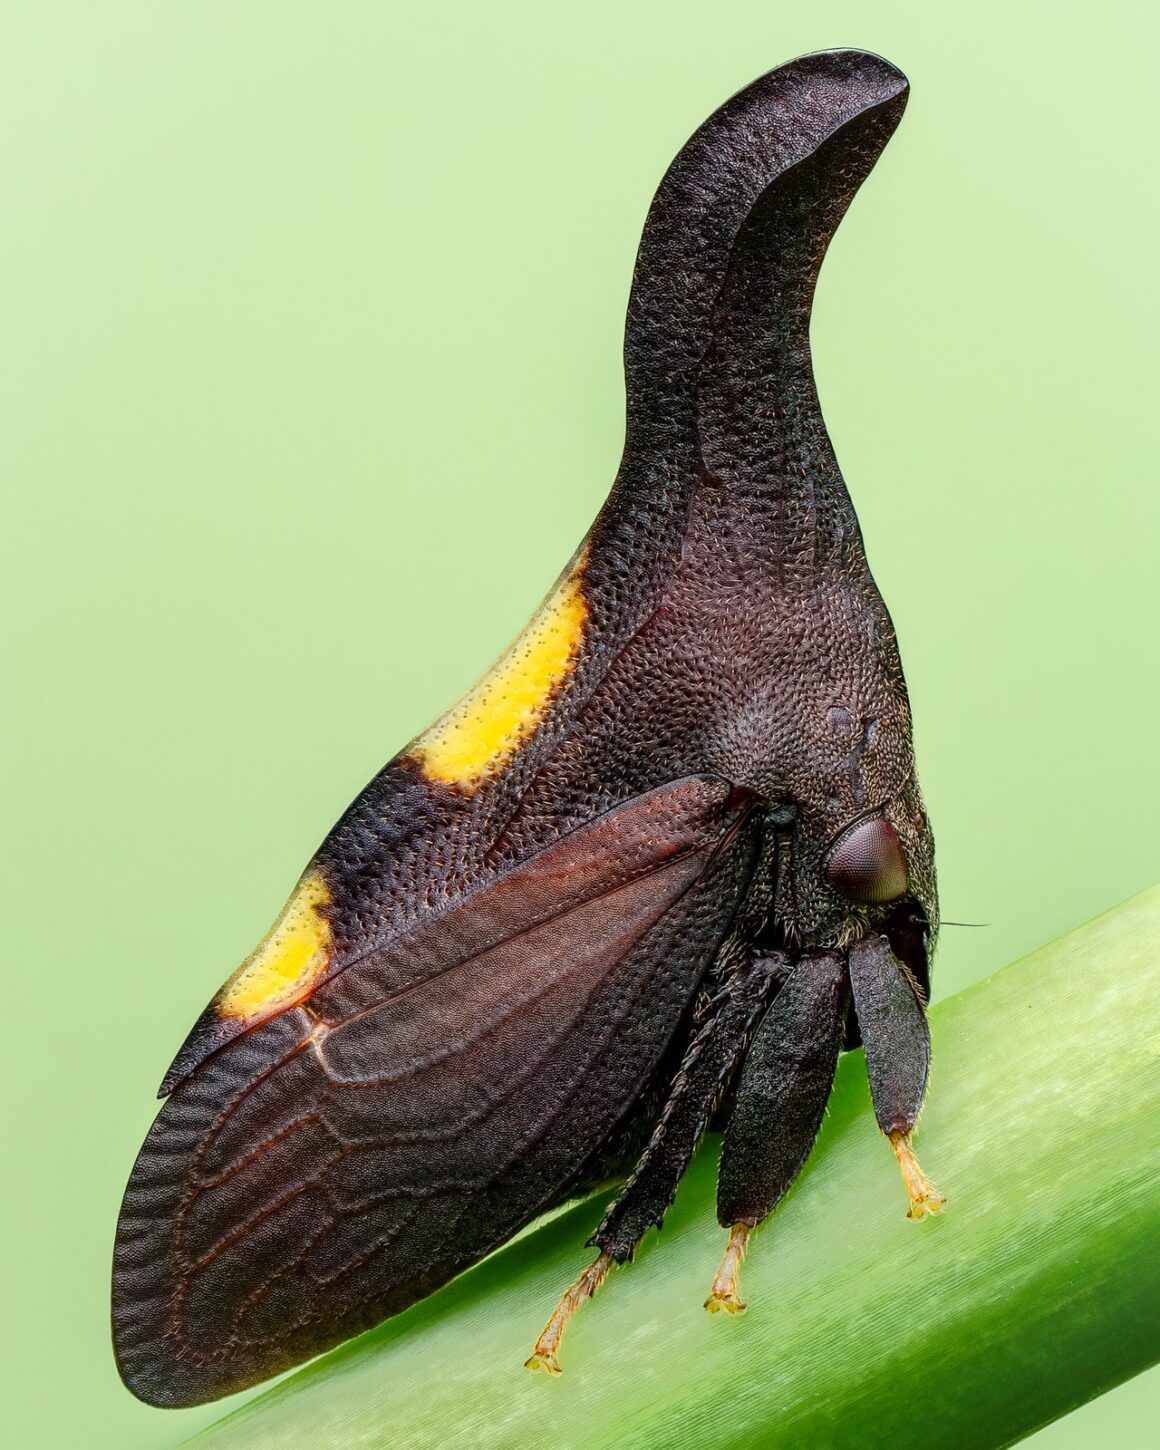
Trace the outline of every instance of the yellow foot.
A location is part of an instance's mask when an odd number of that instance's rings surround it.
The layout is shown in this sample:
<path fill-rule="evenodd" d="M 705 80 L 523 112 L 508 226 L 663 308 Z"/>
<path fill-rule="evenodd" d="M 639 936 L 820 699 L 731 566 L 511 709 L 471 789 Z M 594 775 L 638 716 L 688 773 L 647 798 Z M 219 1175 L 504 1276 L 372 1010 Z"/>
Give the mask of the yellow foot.
<path fill-rule="evenodd" d="M 526 1368 L 533 1371 L 540 1370 L 552 1375 L 562 1373 L 557 1354 L 565 1326 L 572 1315 L 584 1300 L 593 1296 L 603 1282 L 615 1261 L 610 1253 L 602 1252 L 597 1258 L 579 1277 L 561 1298 L 534 1347 L 532 1355 L 525 1363 Z"/>
<path fill-rule="evenodd" d="M 899 1132 L 888 1135 L 899 1164 L 909 1201 L 907 1217 L 916 1220 L 938 1213 L 946 1204 L 946 1197 L 935 1188 L 926 1177 L 910 1144 L 909 1135 Z"/>
<path fill-rule="evenodd" d="M 714 1281 L 710 1295 L 704 1306 L 708 1311 L 714 1313 L 722 1310 L 731 1314 L 742 1312 L 748 1307 L 739 1295 L 737 1284 L 739 1272 L 751 1230 L 750 1224 L 739 1223 L 732 1225 L 728 1245 Z"/>
<path fill-rule="evenodd" d="M 525 1368 L 534 1371 L 541 1371 L 554 1375 L 558 1375 L 562 1373 L 561 1367 L 555 1354 L 550 1354 L 537 1350 L 525 1362 Z"/>

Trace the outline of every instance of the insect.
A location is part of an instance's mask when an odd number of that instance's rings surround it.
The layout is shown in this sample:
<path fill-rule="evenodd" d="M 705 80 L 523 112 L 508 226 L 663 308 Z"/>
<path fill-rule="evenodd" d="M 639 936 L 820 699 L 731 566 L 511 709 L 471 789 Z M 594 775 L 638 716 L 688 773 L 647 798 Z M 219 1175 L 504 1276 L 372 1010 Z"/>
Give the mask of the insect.
<path fill-rule="evenodd" d="M 137 1396 L 161 1406 L 207 1401 L 261 1381 L 399 1312 L 481 1258 L 549 1206 L 618 1174 L 623 1182 L 591 1238 L 597 1257 L 554 1311 L 528 1363 L 553 1371 L 566 1319 L 662 1219 L 697 1143 L 711 1121 L 723 1126 L 717 1214 L 727 1236 L 707 1307 L 739 1310 L 738 1270 L 748 1237 L 789 1189 L 815 1141 L 841 1048 L 863 1041 L 877 1121 L 898 1156 L 914 1218 L 942 1205 L 909 1146 L 927 1084 L 929 962 L 938 922 L 932 840 L 914 767 L 909 705 L 891 620 L 868 570 L 858 525 L 818 409 L 807 335 L 814 285 L 830 237 L 902 116 L 908 83 L 883 59 L 850 50 L 806 56 L 767 74 L 716 111 L 678 154 L 650 206 L 634 275 L 625 340 L 627 423 L 624 457 L 609 499 L 548 599 L 493 670 L 373 779 L 320 847 L 274 927 L 200 1016 L 161 1087 L 166 1100 L 131 1173 L 117 1233 L 112 1294 L 119 1371 Z"/>

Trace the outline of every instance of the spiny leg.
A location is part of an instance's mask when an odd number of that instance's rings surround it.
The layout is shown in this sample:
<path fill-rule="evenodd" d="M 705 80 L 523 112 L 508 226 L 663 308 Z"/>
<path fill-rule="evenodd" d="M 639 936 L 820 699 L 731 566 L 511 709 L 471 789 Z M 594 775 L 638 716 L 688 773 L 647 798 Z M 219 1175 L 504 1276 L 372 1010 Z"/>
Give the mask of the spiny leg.
<path fill-rule="evenodd" d="M 737 945 L 731 949 L 730 976 L 710 1005 L 710 1012 L 691 1041 L 673 1081 L 668 1101 L 637 1164 L 589 1242 L 611 1252 L 620 1263 L 629 1258 L 649 1228 L 661 1224 L 682 1176 L 773 989 L 787 967 L 782 953 L 752 957 L 748 948 Z"/>
<path fill-rule="evenodd" d="M 746 1056 L 735 1104 L 725 1132 L 718 1183 L 718 1220 L 730 1230 L 729 1243 L 705 1308 L 736 1313 L 746 1307 L 738 1292 L 738 1272 L 751 1230 L 768 1216 L 796 1179 L 815 1141 L 833 1083 L 841 1037 L 847 994 L 845 963 L 837 953 L 825 951 L 803 956 L 795 965 L 761 1023 Z"/>
<path fill-rule="evenodd" d="M 589 1242 L 601 1249 L 597 1258 L 564 1294 L 536 1344 L 526 1367 L 559 1373 L 558 1350 L 565 1325 L 577 1308 L 601 1286 L 613 1264 L 627 1261 L 649 1228 L 661 1223 L 683 1173 L 785 962 L 780 954 L 755 959 L 735 938 L 723 947 L 716 966 L 725 976 L 725 984 L 709 1004 L 709 1013 L 690 1044 L 674 1078 L 668 1101 L 639 1161 Z"/>
<path fill-rule="evenodd" d="M 532 1355 L 525 1363 L 526 1368 L 556 1374 L 561 1373 L 557 1352 L 568 1320 L 584 1300 L 594 1295 L 616 1261 L 610 1253 L 602 1251 L 595 1260 L 564 1293 L 535 1344 Z"/>
<path fill-rule="evenodd" d="M 864 1045 L 872 1098 L 878 1124 L 890 1142 L 900 1167 L 909 1202 L 907 1217 L 916 1220 L 939 1211 L 947 1200 L 926 1178 L 909 1141 L 920 1114 L 929 1077 L 930 1037 L 924 1002 L 918 988 L 884 936 L 872 936 L 853 944 L 848 955 L 855 1010 Z"/>

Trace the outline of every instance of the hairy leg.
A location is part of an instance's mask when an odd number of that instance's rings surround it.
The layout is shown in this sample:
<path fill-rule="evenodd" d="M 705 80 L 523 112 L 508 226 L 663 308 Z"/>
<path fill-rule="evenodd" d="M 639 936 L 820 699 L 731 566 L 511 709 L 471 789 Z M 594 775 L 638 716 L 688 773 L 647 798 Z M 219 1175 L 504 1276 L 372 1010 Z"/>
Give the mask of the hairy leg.
<path fill-rule="evenodd" d="M 894 954 L 886 937 L 876 936 L 857 942 L 849 952 L 849 968 L 855 1007 L 863 1039 L 872 1098 L 878 1124 L 891 1143 L 900 1166 L 909 1201 L 908 1217 L 918 1219 L 940 1210 L 947 1200 L 927 1180 L 909 1142 L 921 1111 L 929 1076 L 930 1039 L 923 995 L 902 962 Z"/>
<path fill-rule="evenodd" d="M 720 985 L 707 1004 L 707 1010 L 687 1047 L 659 1120 L 636 1165 L 589 1242 L 601 1250 L 597 1258 L 562 1297 L 535 1346 L 527 1367 L 560 1373 L 557 1354 L 564 1327 L 579 1305 L 595 1293 L 613 1265 L 630 1259 L 647 1231 L 661 1222 L 676 1193 L 677 1186 L 765 1006 L 787 968 L 783 954 L 755 957 L 735 939 L 724 947 L 716 965 Z"/>

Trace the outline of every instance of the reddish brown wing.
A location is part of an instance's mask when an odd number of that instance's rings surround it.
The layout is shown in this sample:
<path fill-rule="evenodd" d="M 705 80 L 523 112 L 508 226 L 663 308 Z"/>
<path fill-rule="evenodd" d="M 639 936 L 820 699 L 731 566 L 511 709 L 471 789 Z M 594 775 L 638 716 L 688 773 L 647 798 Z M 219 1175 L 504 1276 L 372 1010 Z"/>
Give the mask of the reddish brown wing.
<path fill-rule="evenodd" d="M 188 1404 L 219 1397 L 277 1373 L 396 1313 L 481 1257 L 562 1194 L 633 1104 L 655 1067 L 732 915 L 752 867 L 753 844 L 740 807 L 722 781 L 694 778 L 651 792 L 578 829 L 409 935 L 379 948 L 296 1006 L 230 1043 L 184 1081 L 161 1111 L 134 1168 L 119 1224 L 114 1273 L 114 1326 L 119 1368 L 135 1394 L 156 1404 Z"/>

